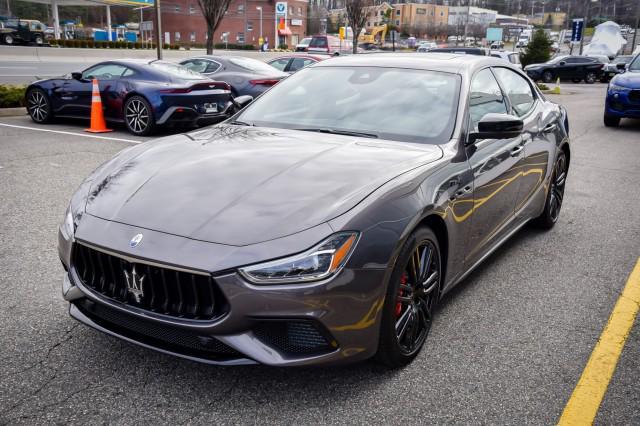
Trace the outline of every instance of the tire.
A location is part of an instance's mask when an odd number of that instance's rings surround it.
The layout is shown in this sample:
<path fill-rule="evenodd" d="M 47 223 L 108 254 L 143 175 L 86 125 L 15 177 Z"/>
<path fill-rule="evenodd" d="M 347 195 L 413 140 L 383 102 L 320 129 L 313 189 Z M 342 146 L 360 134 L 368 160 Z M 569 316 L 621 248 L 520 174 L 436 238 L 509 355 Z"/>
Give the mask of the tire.
<path fill-rule="evenodd" d="M 36 36 L 34 41 L 36 45 L 41 46 L 42 46 L 44 41 L 42 36 L 38 36 L 40 35 Z"/>
<path fill-rule="evenodd" d="M 13 45 L 15 40 L 14 40 L 13 36 L 9 34 L 5 34 L 2 39 L 3 43 L 9 45 Z"/>
<path fill-rule="evenodd" d="M 156 128 L 155 119 L 150 105 L 144 97 L 135 95 L 127 99 L 125 103 L 123 112 L 125 125 L 130 133 L 139 136 L 146 136 L 152 134 Z"/>
<path fill-rule="evenodd" d="M 25 97 L 27 104 L 27 111 L 33 121 L 39 124 L 43 124 L 49 122 L 53 117 L 51 103 L 46 93 L 42 89 L 34 88 L 28 91 Z"/>
<path fill-rule="evenodd" d="M 579 83 L 583 80 L 580 78 L 572 78 L 572 82 L 575 83 Z"/>
<path fill-rule="evenodd" d="M 440 246 L 434 233 L 429 227 L 420 227 L 413 232 L 404 244 L 397 259 L 388 284 L 383 308 L 378 351 L 375 357 L 376 361 L 390 368 L 400 368 L 410 363 L 417 355 L 424 344 L 430 329 L 439 297 L 442 280 Z M 418 268 L 412 269 L 412 259 L 417 259 L 419 264 Z M 421 266 L 427 264 L 427 269 Z"/>
<path fill-rule="evenodd" d="M 588 84 L 594 84 L 597 79 L 597 76 L 595 72 L 588 72 L 585 76 L 585 83 Z"/>
<path fill-rule="evenodd" d="M 620 123 L 620 117 L 618 117 L 610 115 L 605 112 L 604 117 L 604 125 L 607 127 L 618 127 Z"/>
<path fill-rule="evenodd" d="M 534 224 L 543 229 L 551 229 L 556 223 L 559 217 L 562 205 L 568 169 L 568 164 L 566 154 L 561 149 L 555 161 L 550 183 L 549 189 L 542 214 L 534 220 Z"/>
<path fill-rule="evenodd" d="M 550 71 L 545 71 L 542 75 L 542 81 L 545 83 L 549 83 L 553 82 L 553 73 Z"/>

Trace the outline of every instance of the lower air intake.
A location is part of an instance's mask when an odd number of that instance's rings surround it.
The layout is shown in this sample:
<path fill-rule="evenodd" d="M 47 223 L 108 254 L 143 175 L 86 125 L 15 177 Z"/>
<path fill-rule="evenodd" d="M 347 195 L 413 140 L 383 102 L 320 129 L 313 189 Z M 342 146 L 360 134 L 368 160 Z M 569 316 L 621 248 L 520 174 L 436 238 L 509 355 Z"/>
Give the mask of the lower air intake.
<path fill-rule="evenodd" d="M 337 344 L 330 337 L 326 331 L 322 330 L 318 324 L 313 321 L 307 320 L 291 321 L 266 321 L 261 323 L 253 329 L 254 334 L 262 341 L 266 344 L 274 347 L 285 353 L 293 355 L 312 355 L 321 354 L 333 351 L 337 348 Z"/>

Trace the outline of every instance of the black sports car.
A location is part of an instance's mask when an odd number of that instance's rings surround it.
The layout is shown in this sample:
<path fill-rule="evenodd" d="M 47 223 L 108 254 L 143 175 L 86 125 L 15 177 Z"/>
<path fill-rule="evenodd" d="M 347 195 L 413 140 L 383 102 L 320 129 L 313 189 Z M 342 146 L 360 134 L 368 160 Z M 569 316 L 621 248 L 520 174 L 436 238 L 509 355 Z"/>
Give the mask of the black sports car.
<path fill-rule="evenodd" d="M 523 72 L 502 59 L 470 55 L 399 53 L 340 56 L 303 69 L 281 82 L 225 123 L 135 146 L 121 152 L 90 175 L 75 193 L 59 230 L 58 247 L 64 269 L 63 294 L 73 317 L 96 329 L 149 348 L 203 362 L 224 364 L 259 363 L 282 366 L 348 363 L 373 357 L 394 368 L 410 363 L 426 341 L 439 299 L 524 225 L 532 220 L 543 228 L 552 228 L 559 218 L 570 157 L 566 109 L 547 100 Z"/>
<path fill-rule="evenodd" d="M 226 83 L 214 81 L 177 64 L 151 60 L 120 60 L 98 63 L 81 72 L 75 72 L 63 77 L 37 81 L 29 85 L 26 92 L 27 110 L 34 122 L 45 123 L 55 116 L 62 117 L 89 118 L 91 113 L 92 79 L 98 79 L 106 121 L 123 122 L 131 133 L 138 135 L 150 135 L 158 126 L 179 124 L 188 125 L 211 124 L 224 120 L 236 111 L 238 105 L 234 101 L 230 88 Z"/>
<path fill-rule="evenodd" d="M 567 55 L 556 57 L 545 63 L 527 65 L 524 69 L 528 76 L 535 81 L 541 80 L 546 83 L 554 82 L 558 77 L 562 80 L 570 80 L 577 83 L 583 80 L 588 84 L 592 84 L 597 80 L 601 79 L 602 77 L 605 64 L 599 61 L 597 58 L 584 56 L 572 56 Z"/>
<path fill-rule="evenodd" d="M 234 95 L 248 95 L 256 97 L 277 83 L 282 79 L 289 75 L 259 60 L 237 56 L 209 56 L 211 55 L 192 58 L 180 62 L 180 64 L 194 71 L 219 81 L 223 81 L 229 84 Z"/>

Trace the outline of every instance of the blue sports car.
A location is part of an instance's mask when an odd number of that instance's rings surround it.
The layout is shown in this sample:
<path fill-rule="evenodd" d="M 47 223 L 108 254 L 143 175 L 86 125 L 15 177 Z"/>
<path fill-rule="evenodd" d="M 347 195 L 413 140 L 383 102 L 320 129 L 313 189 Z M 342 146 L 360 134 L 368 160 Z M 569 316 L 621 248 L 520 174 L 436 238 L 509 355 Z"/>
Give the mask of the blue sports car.
<path fill-rule="evenodd" d="M 630 63 L 627 68 L 627 71 L 612 78 L 608 87 L 604 115 L 604 124 L 608 127 L 615 127 L 619 125 L 621 118 L 640 118 L 640 55 L 637 55 Z"/>
<path fill-rule="evenodd" d="M 93 79 L 98 79 L 105 119 L 114 122 L 123 122 L 129 131 L 136 135 L 149 135 L 159 126 L 212 124 L 224 120 L 237 111 L 246 100 L 240 99 L 236 103 L 227 83 L 211 80 L 178 64 L 154 60 L 116 60 L 98 63 L 81 72 L 75 72 L 63 77 L 37 81 L 28 86 L 26 93 L 27 110 L 33 121 L 42 124 L 56 117 L 90 118 Z"/>

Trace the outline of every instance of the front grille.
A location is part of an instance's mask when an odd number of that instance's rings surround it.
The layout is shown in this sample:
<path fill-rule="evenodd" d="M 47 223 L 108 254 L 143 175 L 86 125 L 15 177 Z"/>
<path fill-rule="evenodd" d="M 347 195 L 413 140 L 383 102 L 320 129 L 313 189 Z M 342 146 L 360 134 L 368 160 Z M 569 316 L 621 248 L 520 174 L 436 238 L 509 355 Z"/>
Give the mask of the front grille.
<path fill-rule="evenodd" d="M 94 322 L 103 327 L 118 334 L 146 344 L 173 352 L 196 357 L 215 360 L 241 358 L 243 355 L 213 337 L 199 334 L 186 330 L 141 319 L 106 306 L 84 299 L 75 302 L 77 308 Z"/>
<path fill-rule="evenodd" d="M 631 90 L 628 97 L 631 102 L 639 102 L 640 104 L 640 90 Z"/>
<path fill-rule="evenodd" d="M 211 277 L 182 271 L 139 263 L 132 263 L 119 257 L 96 250 L 80 244 L 75 244 L 72 259 L 72 265 L 84 285 L 94 291 L 114 301 L 131 306 L 174 317 L 201 320 L 209 320 L 219 317 L 227 311 L 226 300 Z M 136 284 L 140 291 L 135 291 Z"/>
<path fill-rule="evenodd" d="M 327 337 L 330 337 L 326 331 L 322 332 L 320 328 L 314 321 L 306 320 L 290 320 L 282 321 L 276 320 L 260 322 L 253 330 L 254 334 L 262 341 L 269 346 L 273 346 L 285 353 L 295 355 L 313 355 L 326 353 L 336 349 L 337 345 L 335 341 L 329 342 Z"/>

